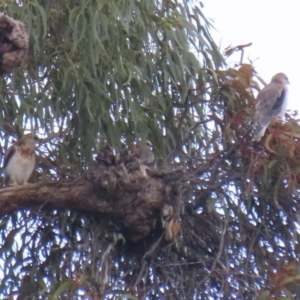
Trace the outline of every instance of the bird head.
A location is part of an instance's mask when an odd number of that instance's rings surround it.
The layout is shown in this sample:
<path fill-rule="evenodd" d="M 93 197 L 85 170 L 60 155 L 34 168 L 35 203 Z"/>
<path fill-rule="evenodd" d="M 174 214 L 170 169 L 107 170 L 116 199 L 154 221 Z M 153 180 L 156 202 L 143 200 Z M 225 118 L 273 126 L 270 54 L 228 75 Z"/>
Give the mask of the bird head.
<path fill-rule="evenodd" d="M 278 73 L 276 74 L 272 77 L 272 78 L 271 82 L 283 84 L 285 85 L 290 83 L 289 82 L 287 75 L 284 73 Z"/>
<path fill-rule="evenodd" d="M 147 148 L 152 149 L 153 145 L 152 144 L 149 140 L 142 140 L 138 141 L 134 147 L 138 149 L 143 149 Z"/>
<path fill-rule="evenodd" d="M 145 140 L 145 143 L 146 147 L 150 148 L 152 151 L 153 145 L 148 139 L 146 142 Z"/>
<path fill-rule="evenodd" d="M 38 137 L 36 136 L 32 133 L 28 133 L 28 134 L 23 135 L 21 139 L 16 143 L 20 145 L 18 146 L 22 146 L 26 148 L 34 148 L 36 143 L 37 140 L 38 142 Z"/>
<path fill-rule="evenodd" d="M 140 140 L 134 146 L 132 150 L 132 155 L 140 160 L 141 162 L 146 163 L 153 163 L 155 158 L 154 159 L 154 155 L 152 151 L 152 144 L 150 141 L 146 140 Z"/>

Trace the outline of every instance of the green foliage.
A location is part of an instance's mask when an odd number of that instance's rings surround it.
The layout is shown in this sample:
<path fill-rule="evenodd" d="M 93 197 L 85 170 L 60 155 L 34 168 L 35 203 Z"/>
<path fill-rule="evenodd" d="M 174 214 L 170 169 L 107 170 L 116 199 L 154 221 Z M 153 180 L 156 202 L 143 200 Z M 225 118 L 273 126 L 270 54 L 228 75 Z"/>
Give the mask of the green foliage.
<path fill-rule="evenodd" d="M 3 88 L 6 92 L 0 98 L 1 104 L 5 107 L 1 117 L 16 126 L 33 130 L 51 137 L 55 132 L 60 138 L 60 149 L 54 150 L 51 159 L 79 170 L 88 166 L 99 145 L 109 144 L 120 148 L 122 142 L 130 146 L 136 138 L 150 138 L 157 146 L 157 153 L 163 158 L 177 144 L 198 119 L 196 110 L 203 111 L 201 103 L 191 104 L 191 109 L 195 111 L 191 117 L 186 116 L 184 107 L 189 89 L 205 86 L 210 76 L 205 69 L 209 68 L 218 69 L 222 62 L 222 58 L 208 32 L 209 26 L 198 7 L 167 1 L 161 3 L 154 1 L 98 1 L 94 0 L 78 1 L 41 1 L 33 0 L 20 5 L 4 2 L 2 7 L 8 15 L 24 21 L 30 34 L 30 43 L 29 56 L 26 73 L 21 70 L 12 77 L 3 79 Z M 198 96 L 203 99 L 205 94 Z M 170 123 L 170 118 L 176 121 Z"/>

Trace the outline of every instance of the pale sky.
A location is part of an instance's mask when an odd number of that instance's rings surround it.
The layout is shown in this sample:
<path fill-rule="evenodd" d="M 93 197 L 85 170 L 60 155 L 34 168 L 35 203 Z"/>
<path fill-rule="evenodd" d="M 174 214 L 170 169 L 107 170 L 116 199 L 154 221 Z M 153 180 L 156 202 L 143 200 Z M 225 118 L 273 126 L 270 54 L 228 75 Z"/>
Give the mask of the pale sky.
<path fill-rule="evenodd" d="M 268 83 L 273 75 L 279 72 L 283 72 L 287 74 L 290 82 L 289 89 L 289 98 L 288 109 L 296 110 L 300 110 L 300 94 L 298 86 L 300 86 L 299 62 L 300 50 L 300 0 L 202 0 L 204 7 L 202 10 L 205 16 L 214 21 L 214 25 L 217 30 L 211 32 L 214 39 L 219 46 L 223 49 L 230 45 L 234 46 L 251 42 L 254 44 L 245 50 L 244 62 L 250 61 L 246 58 L 248 58 L 253 62 L 256 70 L 263 79 Z M 228 62 L 237 63 L 240 56 L 233 56 L 229 58 Z"/>

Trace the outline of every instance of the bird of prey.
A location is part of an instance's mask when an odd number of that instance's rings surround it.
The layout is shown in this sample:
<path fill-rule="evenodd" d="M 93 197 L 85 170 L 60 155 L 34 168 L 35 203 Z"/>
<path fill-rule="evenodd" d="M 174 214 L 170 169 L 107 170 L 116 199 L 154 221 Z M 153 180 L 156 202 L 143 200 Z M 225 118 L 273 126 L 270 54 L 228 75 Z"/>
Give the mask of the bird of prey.
<path fill-rule="evenodd" d="M 289 84 L 288 77 L 283 73 L 278 73 L 273 76 L 271 82 L 262 89 L 259 93 L 256 100 L 255 110 L 254 123 L 252 131 L 252 141 L 259 141 L 263 136 L 267 127 L 274 119 L 278 117 L 282 117 L 285 113 L 287 105 L 287 97 L 288 91 L 287 84 Z"/>
<path fill-rule="evenodd" d="M 140 141 L 133 147 L 132 151 L 132 155 L 137 158 L 139 159 L 140 163 L 149 167 L 153 167 L 155 158 L 153 153 L 152 150 L 152 144 L 151 142 L 147 140 L 148 141 Z"/>
<path fill-rule="evenodd" d="M 26 185 L 28 180 L 32 173 L 35 166 L 35 141 L 37 138 L 31 133 L 25 135 L 7 150 L 4 160 L 4 181 L 6 186 L 10 185 L 15 186 L 23 184 Z"/>

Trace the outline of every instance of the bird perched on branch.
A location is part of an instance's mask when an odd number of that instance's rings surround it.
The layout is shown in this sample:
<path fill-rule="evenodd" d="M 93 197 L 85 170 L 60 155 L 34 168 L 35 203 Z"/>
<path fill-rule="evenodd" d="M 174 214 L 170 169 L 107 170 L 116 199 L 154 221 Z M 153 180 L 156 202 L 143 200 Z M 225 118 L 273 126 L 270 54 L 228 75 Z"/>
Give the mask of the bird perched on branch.
<path fill-rule="evenodd" d="M 140 141 L 135 145 L 134 146 L 132 150 L 132 155 L 137 158 L 139 159 L 140 163 L 141 163 L 149 167 L 152 167 L 154 164 L 154 159 L 155 159 L 154 155 L 152 151 L 152 144 L 151 142 L 147 140 L 148 141 Z"/>
<path fill-rule="evenodd" d="M 287 97 L 288 91 L 287 84 L 289 84 L 288 77 L 283 73 L 278 73 L 273 76 L 271 82 L 262 89 L 259 93 L 256 100 L 255 110 L 254 123 L 252 131 L 252 141 L 259 141 L 263 136 L 267 127 L 274 119 L 278 117 L 282 117 L 285 113 L 287 106 Z"/>
<path fill-rule="evenodd" d="M 4 175 L 5 173 L 4 181 L 6 186 L 8 185 L 15 186 L 23 184 L 26 185 L 32 173 L 35 166 L 35 141 L 38 139 L 31 133 L 25 135 L 7 150 L 4 161 Z"/>
<path fill-rule="evenodd" d="M 155 163 L 154 162 L 155 158 L 153 153 L 152 150 L 152 144 L 148 141 L 140 141 L 135 145 L 134 145 L 131 151 L 131 157 L 132 157 L 137 160 L 136 161 L 129 164 L 131 169 L 139 169 L 142 175 L 146 177 L 147 177 L 147 173 L 146 169 L 153 168 Z"/>

